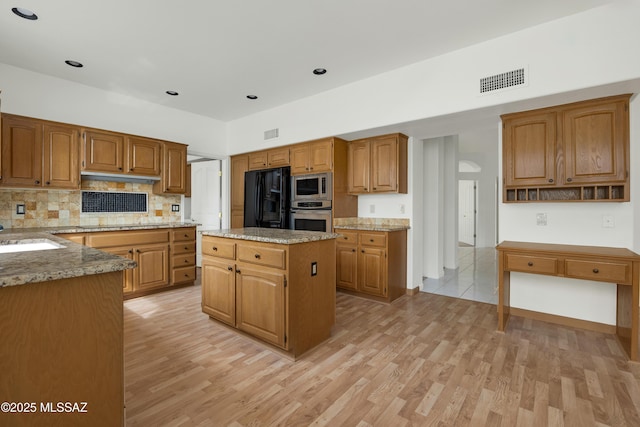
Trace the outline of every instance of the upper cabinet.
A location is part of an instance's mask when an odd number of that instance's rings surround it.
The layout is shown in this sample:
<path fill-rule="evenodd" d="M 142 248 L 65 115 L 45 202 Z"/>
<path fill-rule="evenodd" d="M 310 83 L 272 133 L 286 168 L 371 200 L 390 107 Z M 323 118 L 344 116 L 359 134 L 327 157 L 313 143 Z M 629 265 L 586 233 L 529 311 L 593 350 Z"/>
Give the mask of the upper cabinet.
<path fill-rule="evenodd" d="M 83 134 L 83 160 L 82 171 L 158 177 L 161 173 L 161 159 L 162 141 L 98 130 L 87 129 Z"/>
<path fill-rule="evenodd" d="M 297 144 L 291 147 L 290 151 L 291 169 L 291 175 L 296 175 L 331 171 L 333 168 L 333 138 L 326 138 L 324 139 Z"/>
<path fill-rule="evenodd" d="M 0 185 L 11 187 L 38 187 L 68 189 L 78 189 L 80 184 L 79 155 L 79 144 L 80 130 L 75 126 L 7 114 L 2 114 L 2 144 L 1 151 L 2 175 L 0 179 Z"/>
<path fill-rule="evenodd" d="M 254 170 L 261 169 L 282 167 L 290 165 L 290 155 L 288 147 L 280 147 L 269 150 L 249 153 L 249 170 Z"/>
<path fill-rule="evenodd" d="M 163 142 L 162 153 L 162 171 L 160 181 L 154 183 L 153 192 L 159 194 L 184 194 L 186 191 L 186 168 L 187 146 L 182 144 L 169 142 Z"/>
<path fill-rule="evenodd" d="M 352 194 L 381 193 L 407 193 L 408 188 L 407 181 L 407 149 L 408 139 L 406 135 L 400 134 L 391 134 L 349 142 L 348 155 L 348 191 Z"/>
<path fill-rule="evenodd" d="M 503 115 L 503 174 L 504 182 L 503 201 L 508 202 L 553 201 L 629 201 L 629 118 L 628 107 L 630 95 L 621 95 L 536 110 Z"/>

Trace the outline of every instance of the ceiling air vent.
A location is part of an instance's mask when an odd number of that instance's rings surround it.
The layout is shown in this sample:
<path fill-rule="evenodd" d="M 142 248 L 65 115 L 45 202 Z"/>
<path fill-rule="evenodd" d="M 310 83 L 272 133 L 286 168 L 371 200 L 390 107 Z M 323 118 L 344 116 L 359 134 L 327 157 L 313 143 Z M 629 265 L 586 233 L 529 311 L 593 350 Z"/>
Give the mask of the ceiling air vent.
<path fill-rule="evenodd" d="M 279 134 L 279 129 L 277 128 L 269 130 L 265 131 L 264 132 L 264 140 L 278 138 Z"/>
<path fill-rule="evenodd" d="M 520 68 L 515 70 L 491 76 L 485 77 L 480 79 L 480 94 L 499 90 L 517 86 L 523 86 L 527 84 L 527 77 L 525 68 Z"/>

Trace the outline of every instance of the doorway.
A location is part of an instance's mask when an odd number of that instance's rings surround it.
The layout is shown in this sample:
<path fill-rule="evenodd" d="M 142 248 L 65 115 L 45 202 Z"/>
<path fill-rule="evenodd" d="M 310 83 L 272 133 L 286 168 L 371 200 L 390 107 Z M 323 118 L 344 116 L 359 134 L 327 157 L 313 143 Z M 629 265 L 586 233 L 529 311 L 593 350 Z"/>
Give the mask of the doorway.
<path fill-rule="evenodd" d="M 459 199 L 458 206 L 458 234 L 459 246 L 466 247 L 476 247 L 477 209 L 477 181 L 473 180 L 458 180 L 458 195 Z"/>

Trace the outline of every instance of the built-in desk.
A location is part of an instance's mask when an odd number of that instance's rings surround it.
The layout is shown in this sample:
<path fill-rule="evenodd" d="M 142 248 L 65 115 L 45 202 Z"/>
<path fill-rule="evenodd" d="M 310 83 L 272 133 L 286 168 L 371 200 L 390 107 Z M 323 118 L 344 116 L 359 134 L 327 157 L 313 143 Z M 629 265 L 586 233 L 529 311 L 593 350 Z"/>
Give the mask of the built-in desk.
<path fill-rule="evenodd" d="M 496 246 L 498 257 L 498 284 L 499 288 L 498 311 L 498 331 L 505 331 L 510 314 L 510 271 L 615 283 L 617 287 L 616 328 L 616 335 L 631 360 L 638 361 L 639 306 L 640 256 L 630 250 L 621 248 L 549 244 L 505 241 Z"/>

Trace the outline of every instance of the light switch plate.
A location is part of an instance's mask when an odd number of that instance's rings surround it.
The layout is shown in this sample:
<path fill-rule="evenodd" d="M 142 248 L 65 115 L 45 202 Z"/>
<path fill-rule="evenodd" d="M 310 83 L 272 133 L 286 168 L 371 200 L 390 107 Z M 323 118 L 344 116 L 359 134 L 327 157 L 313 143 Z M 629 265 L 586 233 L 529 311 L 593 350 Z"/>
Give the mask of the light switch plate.
<path fill-rule="evenodd" d="M 545 213 L 537 213 L 536 216 L 536 224 L 539 226 L 547 226 L 547 214 Z"/>
<path fill-rule="evenodd" d="M 602 227 L 605 228 L 613 228 L 615 227 L 615 223 L 613 215 L 603 215 L 602 220 Z"/>
<path fill-rule="evenodd" d="M 171 212 L 179 212 L 180 208 L 180 205 L 176 204 L 172 204 L 171 210 L 173 211 Z"/>

